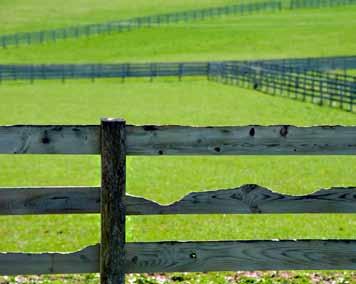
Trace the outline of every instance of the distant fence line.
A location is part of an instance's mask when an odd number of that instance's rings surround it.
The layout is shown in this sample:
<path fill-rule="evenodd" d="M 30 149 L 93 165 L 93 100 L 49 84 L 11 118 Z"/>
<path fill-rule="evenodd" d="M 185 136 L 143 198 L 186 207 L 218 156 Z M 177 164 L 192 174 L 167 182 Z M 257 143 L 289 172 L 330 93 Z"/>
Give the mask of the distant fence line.
<path fill-rule="evenodd" d="M 249 88 L 273 95 L 282 95 L 315 103 L 336 107 L 353 112 L 356 101 L 356 76 L 346 75 L 347 68 L 356 68 L 356 57 L 332 57 L 327 59 L 321 58 L 281 60 L 249 61 L 201 62 L 159 63 L 98 64 L 58 65 L 0 65 L 0 82 L 7 80 L 27 80 L 33 83 L 36 80 L 47 80 L 60 79 L 63 83 L 68 79 L 89 79 L 93 81 L 98 78 L 120 78 L 124 80 L 128 78 L 144 78 L 173 77 L 179 78 L 197 76 L 209 78 L 207 79 Z M 344 73 L 335 73 L 325 71 L 344 69 Z"/>
<path fill-rule="evenodd" d="M 137 77 L 148 77 L 152 78 L 173 76 L 177 77 L 190 76 L 207 76 L 209 62 L 183 62 L 181 63 L 138 63 L 116 64 L 100 64 L 56 65 L 0 65 L 0 81 L 5 80 L 28 80 L 32 82 L 38 79 L 44 80 L 49 79 L 60 79 L 64 81 L 68 79 L 84 79 L 86 78 L 94 80 L 98 78 L 121 78 L 121 79 Z"/>
<path fill-rule="evenodd" d="M 115 32 L 122 32 L 147 27 L 155 26 L 163 24 L 182 22 L 187 22 L 195 20 L 201 20 L 213 17 L 229 15 L 247 15 L 263 11 L 277 11 L 294 9 L 331 7 L 356 4 L 356 0 L 292 0 L 285 2 L 274 0 L 264 2 L 259 2 L 244 4 L 239 4 L 191 10 L 132 18 L 95 24 L 81 25 L 49 30 L 45 30 L 33 32 L 26 32 L 4 35 L 0 36 L 0 46 L 4 48 L 11 46 L 28 45 L 49 42 L 71 38 L 88 37 L 93 35 L 108 34 Z"/>
<path fill-rule="evenodd" d="M 247 63 L 222 63 L 212 65 L 210 70 L 209 79 L 214 80 L 228 84 L 231 84 L 249 88 L 269 94 L 287 96 L 292 98 L 319 104 L 320 105 L 328 105 L 331 107 L 336 107 L 353 112 L 356 104 L 356 77 L 344 74 L 339 74 L 299 68 L 288 66 L 246 62 Z"/>
<path fill-rule="evenodd" d="M 356 56 L 335 56 L 331 57 L 322 57 L 296 58 L 278 59 L 274 59 L 254 60 L 248 62 L 265 63 L 274 64 L 286 66 L 296 67 L 304 69 L 321 70 L 349 70 L 356 69 Z"/>
<path fill-rule="evenodd" d="M 342 6 L 356 4 L 356 0 L 291 0 L 290 7 L 291 9 L 308 8 L 316 8 L 329 7 Z"/>
<path fill-rule="evenodd" d="M 222 62 L 182 62 L 162 63 L 158 62 L 148 63 L 132 63 L 110 64 L 88 64 L 28 65 L 0 65 L 0 82 L 10 80 L 27 80 L 32 82 L 35 80 L 59 79 L 63 81 L 70 79 L 89 79 L 94 80 L 98 78 L 120 78 L 122 79 L 136 77 L 147 77 L 153 79 L 157 77 L 165 77 L 172 76 L 180 78 L 187 76 L 208 76 L 210 67 L 215 64 L 230 63 L 241 63 L 244 61 L 224 61 Z M 356 56 L 342 56 L 340 57 L 310 58 L 257 60 L 248 62 L 255 64 L 265 64 L 287 66 L 304 70 L 341 70 L 356 69 Z"/>
<path fill-rule="evenodd" d="M 181 22 L 186 22 L 194 20 L 200 20 L 213 17 L 227 15 L 244 15 L 251 14 L 262 11 L 273 11 L 282 9 L 280 1 L 269 1 L 267 2 L 262 2 L 214 7 L 202 9 L 183 11 L 171 13 L 155 15 L 139 17 L 97 24 L 82 25 L 50 30 L 46 30 L 34 32 L 30 32 L 18 33 L 0 36 L 0 45 L 4 48 L 11 46 L 18 46 L 24 44 L 30 45 L 36 43 L 54 42 L 63 39 L 76 38 L 101 34 L 109 34 L 113 32 L 121 32 L 157 25 Z"/>

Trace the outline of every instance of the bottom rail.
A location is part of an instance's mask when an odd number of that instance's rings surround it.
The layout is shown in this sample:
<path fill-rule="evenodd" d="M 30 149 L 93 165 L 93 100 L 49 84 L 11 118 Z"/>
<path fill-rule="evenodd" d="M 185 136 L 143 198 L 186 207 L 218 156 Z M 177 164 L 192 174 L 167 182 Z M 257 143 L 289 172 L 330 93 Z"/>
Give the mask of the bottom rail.
<path fill-rule="evenodd" d="M 220 241 L 198 242 L 168 242 L 146 243 L 127 243 L 125 249 L 125 273 L 179 272 L 237 271 L 246 270 L 356 270 L 356 241 L 352 240 L 287 240 L 279 241 Z M 99 265 L 100 245 L 93 245 L 78 252 L 65 254 L 53 253 L 34 254 L 18 253 L 0 253 L 0 275 L 37 274 L 61 274 L 84 273 L 99 273 Z"/>

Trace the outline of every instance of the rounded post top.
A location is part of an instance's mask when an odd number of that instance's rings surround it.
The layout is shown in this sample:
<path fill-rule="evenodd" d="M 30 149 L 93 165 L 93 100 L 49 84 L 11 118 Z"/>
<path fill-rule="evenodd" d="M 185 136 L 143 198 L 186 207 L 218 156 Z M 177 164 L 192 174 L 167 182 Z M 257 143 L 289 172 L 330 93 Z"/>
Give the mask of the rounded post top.
<path fill-rule="evenodd" d="M 118 122 L 125 123 L 126 121 L 124 119 L 120 118 L 101 118 L 101 121 L 102 123 L 107 122 Z"/>

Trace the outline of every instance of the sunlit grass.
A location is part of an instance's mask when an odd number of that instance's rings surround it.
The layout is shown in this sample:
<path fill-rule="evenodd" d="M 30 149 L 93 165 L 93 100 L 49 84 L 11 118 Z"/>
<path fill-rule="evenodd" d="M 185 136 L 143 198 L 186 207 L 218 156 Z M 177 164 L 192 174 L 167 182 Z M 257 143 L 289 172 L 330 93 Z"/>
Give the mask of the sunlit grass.
<path fill-rule="evenodd" d="M 354 31 L 356 15 L 356 6 L 331 9 L 313 10 L 259 14 L 241 17 L 226 17 L 191 23 L 149 28 L 127 32 L 96 36 L 88 38 L 73 39 L 31 46 L 11 47 L 5 50 L 0 49 L 0 63 L 70 63 L 87 62 L 102 63 L 146 61 L 188 61 L 275 58 L 310 57 L 345 55 L 354 55 L 356 48 L 356 35 Z"/>
<path fill-rule="evenodd" d="M 7 103 L 0 105 L 0 124 L 98 124 L 100 117 L 123 117 L 131 124 L 233 125 L 260 124 L 294 124 L 298 125 L 335 124 L 353 125 L 356 121 L 354 114 L 279 97 L 275 97 L 231 86 L 222 85 L 204 80 L 169 80 L 159 79 L 151 83 L 147 80 L 135 80 L 122 83 L 118 80 L 97 80 L 94 84 L 87 80 L 69 81 L 65 84 L 58 82 L 13 83 L 1 85 L 2 100 Z M 280 192 L 295 194 L 306 194 L 321 188 L 336 186 L 348 186 L 354 184 L 355 157 L 208 157 L 160 158 L 142 157 L 128 159 L 128 193 L 145 196 L 163 203 L 170 203 L 193 191 L 236 187 L 246 183 L 256 183 Z M 356 236 L 351 228 L 356 219 L 351 216 L 261 216 L 221 216 L 141 217 L 130 218 L 128 240 L 209 239 L 225 239 L 317 237 L 351 238 Z M 2 217 L 0 222 L 1 250 L 24 250 L 28 251 L 55 250 L 73 250 L 99 241 L 99 220 L 97 216 L 34 216 L 30 217 Z M 100 185 L 100 165 L 98 157 L 45 156 L 0 156 L 0 186 L 47 185 Z"/>

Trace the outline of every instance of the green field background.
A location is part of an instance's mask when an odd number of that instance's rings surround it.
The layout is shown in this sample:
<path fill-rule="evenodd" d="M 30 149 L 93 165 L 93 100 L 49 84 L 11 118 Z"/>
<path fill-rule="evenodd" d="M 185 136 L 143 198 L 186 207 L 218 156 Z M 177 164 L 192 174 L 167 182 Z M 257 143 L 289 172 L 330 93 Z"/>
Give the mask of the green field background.
<path fill-rule="evenodd" d="M 201 21 L 195 21 L 188 23 L 171 24 L 166 26 L 149 28 L 127 32 L 76 39 L 19 47 L 10 47 L 0 52 L 0 62 L 5 63 L 76 63 L 91 62 L 95 63 L 165 61 L 193 61 L 216 60 L 245 59 L 334 56 L 339 55 L 353 55 L 356 48 L 356 33 L 354 32 L 356 24 L 356 10 L 354 6 L 346 7 L 261 13 L 249 16 L 229 16 Z"/>
<path fill-rule="evenodd" d="M 59 81 L 35 81 L 33 85 L 26 81 L 4 82 L 0 85 L 0 124 L 98 124 L 101 117 L 123 117 L 131 124 L 237 125 L 258 124 L 293 124 L 302 126 L 324 124 L 356 125 L 355 114 L 280 97 L 208 81 L 203 78 L 185 78 L 181 83 L 175 78 L 150 80 L 146 79 L 131 79 L 122 83 L 120 79 L 97 80 L 93 83 L 88 80 L 70 80 L 63 84 Z M 356 48 L 356 6 L 260 14 L 243 17 L 228 17 L 109 35 L 103 35 L 89 38 L 0 50 L 0 63 L 52 63 L 162 61 L 183 61 L 354 55 Z M 128 193 L 153 199 L 165 204 L 175 201 L 192 191 L 232 188 L 248 183 L 255 183 L 279 192 L 293 194 L 306 194 L 322 188 L 355 185 L 356 157 L 325 156 L 307 157 L 238 157 L 161 157 L 129 158 L 127 169 Z M 355 229 L 356 217 L 352 215 L 277 215 L 245 216 L 212 215 L 204 216 L 129 217 L 127 241 L 244 239 L 311 238 L 356 238 Z M 80 23 L 88 23 L 145 14 L 232 3 L 236 1 L 145 1 L 82 1 L 2 0 L 0 4 L 0 33 L 41 29 Z M 73 251 L 100 241 L 99 216 L 26 216 L 0 217 L 0 251 Z M 100 157 L 75 156 L 16 156 L 2 155 L 0 159 L 0 186 L 100 185 Z"/>

